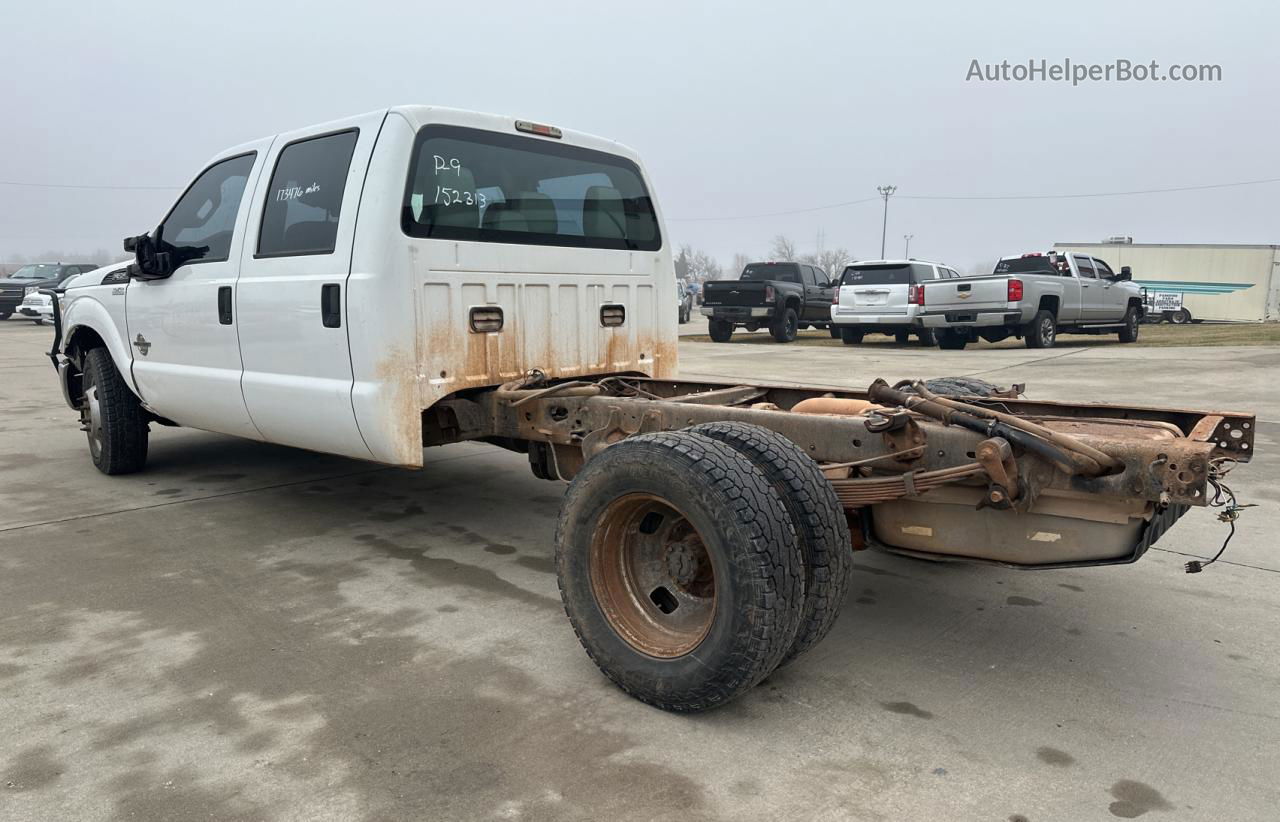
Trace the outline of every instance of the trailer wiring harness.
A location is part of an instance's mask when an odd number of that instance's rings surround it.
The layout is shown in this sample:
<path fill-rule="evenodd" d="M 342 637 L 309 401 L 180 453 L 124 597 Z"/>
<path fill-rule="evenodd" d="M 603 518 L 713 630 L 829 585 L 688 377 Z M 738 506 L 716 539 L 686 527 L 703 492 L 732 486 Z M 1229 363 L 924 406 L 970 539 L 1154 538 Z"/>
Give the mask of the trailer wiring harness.
<path fill-rule="evenodd" d="M 1189 574 L 1199 573 L 1222 556 L 1236 531 L 1235 522 L 1239 519 L 1241 510 L 1256 506 L 1252 504 L 1239 504 L 1231 488 L 1222 480 L 1238 462 L 1231 458 L 1220 458 L 1211 461 L 1208 481 L 1215 491 L 1208 502 L 1208 506 L 1221 509 L 1217 516 L 1218 520 L 1230 526 L 1228 534 L 1219 550 L 1210 560 L 1192 560 L 1184 563 L 1184 571 Z"/>

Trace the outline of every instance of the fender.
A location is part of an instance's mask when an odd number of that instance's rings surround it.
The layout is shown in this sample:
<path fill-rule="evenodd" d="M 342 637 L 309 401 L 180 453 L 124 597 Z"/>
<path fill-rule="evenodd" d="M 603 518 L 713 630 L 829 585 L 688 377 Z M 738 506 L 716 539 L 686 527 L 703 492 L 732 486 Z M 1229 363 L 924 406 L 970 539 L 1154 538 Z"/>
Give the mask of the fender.
<path fill-rule="evenodd" d="M 67 289 L 58 300 L 61 332 L 62 336 L 57 365 L 64 397 L 72 408 L 77 408 L 79 389 L 79 373 L 82 366 L 78 353 L 83 350 L 85 340 L 92 337 L 99 338 L 108 350 L 126 384 L 133 393 L 141 397 L 132 375 L 132 351 L 124 336 L 124 296 L 110 293 L 111 285 Z M 100 300 L 100 296 L 110 296 L 120 301 L 114 311 Z"/>

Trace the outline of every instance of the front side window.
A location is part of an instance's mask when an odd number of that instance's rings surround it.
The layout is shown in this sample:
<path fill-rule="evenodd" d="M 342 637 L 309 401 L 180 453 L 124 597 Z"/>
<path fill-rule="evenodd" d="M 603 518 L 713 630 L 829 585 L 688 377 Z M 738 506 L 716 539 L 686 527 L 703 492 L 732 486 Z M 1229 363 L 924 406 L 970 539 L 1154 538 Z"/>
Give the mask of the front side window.
<path fill-rule="evenodd" d="M 174 268 L 193 262 L 215 262 L 228 260 L 236 218 L 255 158 L 252 153 L 223 160 L 206 169 L 185 192 L 159 227 L 156 240 L 161 250 L 174 255 Z"/>
<path fill-rule="evenodd" d="M 351 130 L 294 142 L 284 148 L 278 157 L 267 192 L 258 241 L 257 257 L 330 254 L 335 250 L 338 225 L 347 178 L 359 131 Z"/>
<path fill-rule="evenodd" d="M 1097 275 L 1099 278 L 1106 279 L 1114 279 L 1115 275 L 1109 265 L 1100 259 L 1094 258 Z"/>
<path fill-rule="evenodd" d="M 402 210 L 403 232 L 414 237 L 506 243 L 651 251 L 661 248 L 661 238 L 652 201 L 637 166 L 630 160 L 603 152 L 536 138 L 438 124 L 421 130 L 416 140 Z"/>

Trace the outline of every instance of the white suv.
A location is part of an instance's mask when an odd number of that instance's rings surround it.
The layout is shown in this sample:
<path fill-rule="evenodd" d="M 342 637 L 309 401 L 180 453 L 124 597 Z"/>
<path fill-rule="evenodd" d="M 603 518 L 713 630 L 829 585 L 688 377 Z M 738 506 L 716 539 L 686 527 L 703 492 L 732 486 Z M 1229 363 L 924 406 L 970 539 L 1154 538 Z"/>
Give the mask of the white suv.
<path fill-rule="evenodd" d="M 936 345 L 935 331 L 923 326 L 918 316 L 923 309 L 925 284 L 930 281 L 960 277 L 955 269 L 940 263 L 909 259 L 865 261 L 854 263 L 846 267 L 840 278 L 831 309 L 831 321 L 845 344 L 859 344 L 867 332 L 893 335 L 898 343 L 906 344 L 913 333 L 924 346 Z"/>

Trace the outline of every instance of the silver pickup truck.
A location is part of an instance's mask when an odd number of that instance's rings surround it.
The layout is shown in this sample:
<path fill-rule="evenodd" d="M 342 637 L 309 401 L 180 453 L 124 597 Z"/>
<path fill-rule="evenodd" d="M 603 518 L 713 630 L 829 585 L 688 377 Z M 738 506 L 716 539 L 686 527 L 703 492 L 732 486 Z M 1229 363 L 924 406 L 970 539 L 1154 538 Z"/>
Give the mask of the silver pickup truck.
<path fill-rule="evenodd" d="M 1022 338 L 1029 348 L 1052 348 L 1059 333 L 1118 334 L 1121 342 L 1136 342 L 1143 311 L 1142 289 L 1132 282 L 1128 266 L 1115 273 L 1105 261 L 1082 254 L 1049 252 L 1005 257 L 998 262 L 992 275 L 945 280 L 928 284 L 923 297 L 923 311 L 916 317 L 922 325 L 935 331 L 940 349 L 958 350 L 980 338 L 995 343 L 1012 336 Z"/>

